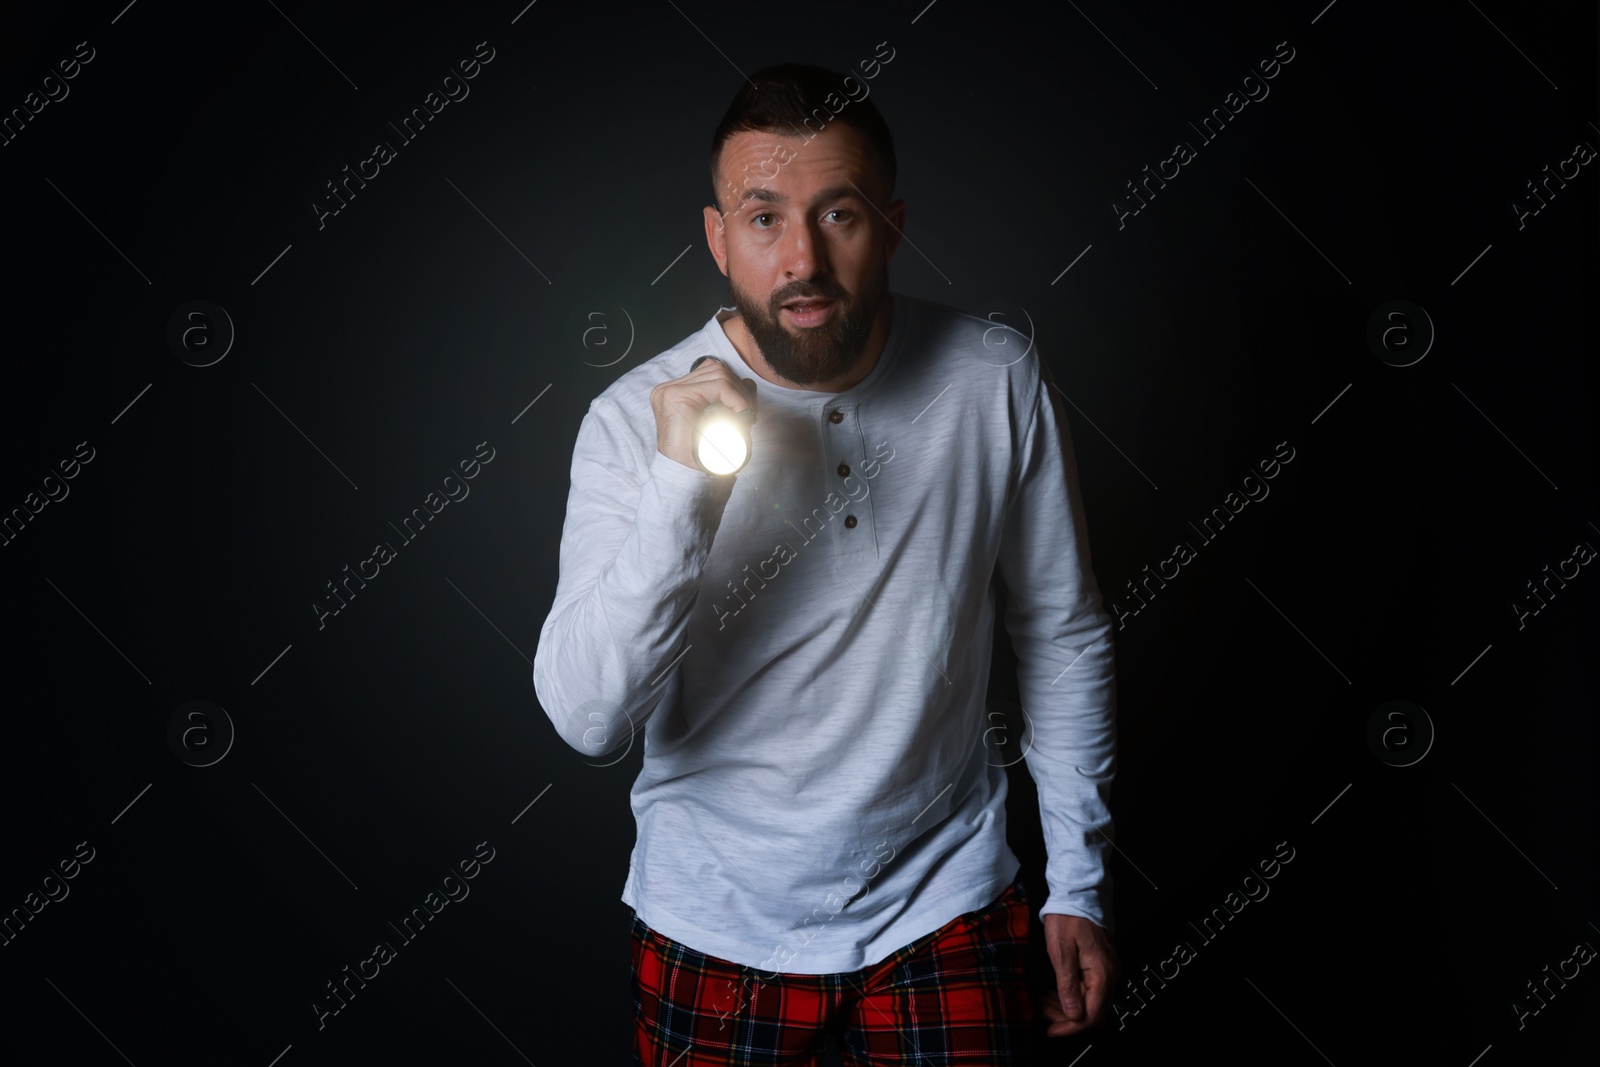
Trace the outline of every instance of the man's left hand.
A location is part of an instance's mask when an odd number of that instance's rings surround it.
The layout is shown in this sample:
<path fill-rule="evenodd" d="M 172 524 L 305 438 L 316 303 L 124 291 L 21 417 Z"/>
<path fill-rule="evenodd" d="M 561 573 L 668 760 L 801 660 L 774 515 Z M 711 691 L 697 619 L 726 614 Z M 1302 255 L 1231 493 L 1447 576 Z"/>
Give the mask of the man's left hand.
<path fill-rule="evenodd" d="M 1119 975 L 1119 962 L 1111 937 L 1102 927 L 1083 917 L 1060 914 L 1046 914 L 1042 918 L 1047 950 L 1056 975 L 1056 989 L 1042 996 L 1042 1009 L 1048 1022 L 1047 1036 L 1060 1037 L 1079 1032 L 1101 1022 L 1109 1007 L 1111 990 Z"/>

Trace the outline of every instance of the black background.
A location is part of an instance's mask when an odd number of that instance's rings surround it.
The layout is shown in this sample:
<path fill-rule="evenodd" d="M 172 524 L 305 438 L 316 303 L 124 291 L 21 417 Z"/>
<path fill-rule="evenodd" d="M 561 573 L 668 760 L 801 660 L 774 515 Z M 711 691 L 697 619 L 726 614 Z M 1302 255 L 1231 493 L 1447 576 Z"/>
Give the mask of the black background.
<path fill-rule="evenodd" d="M 7 114 L 84 40 L 95 58 L 0 151 L 8 216 L 3 512 L 10 515 L 83 440 L 96 457 L 0 549 L 6 635 L 5 915 L 85 840 L 96 857 L 0 951 L 9 1018 L 0 1055 L 90 1063 L 626 1063 L 631 1015 L 624 878 L 634 831 L 627 795 L 641 752 L 599 769 L 561 742 L 533 695 L 529 662 L 553 596 L 572 442 L 590 398 L 699 326 L 728 295 L 702 237 L 709 135 L 744 73 L 787 59 L 851 68 L 887 41 L 895 55 L 870 86 L 896 137 L 909 241 L 892 263 L 893 288 L 1028 327 L 1067 398 L 1099 582 L 1116 601 L 1282 440 L 1296 450 L 1271 487 L 1116 634 L 1120 723 L 1115 910 L 1125 971 L 1156 964 L 1280 841 L 1296 850 L 1279 877 L 1136 1014 L 1050 1046 L 1047 1063 L 1148 1063 L 1202 1055 L 1280 1063 L 1593 1063 L 1600 975 L 1589 965 L 1519 1029 L 1511 1001 L 1582 941 L 1598 947 L 1594 576 L 1587 566 L 1520 628 L 1511 600 L 1584 541 L 1600 547 L 1592 457 L 1597 166 L 1591 162 L 1520 226 L 1512 203 L 1581 141 L 1599 148 L 1595 9 L 1522 4 L 1065 5 L 933 4 L 512 3 L 325 12 L 288 2 L 216 7 L 113 2 L 7 15 L 0 103 Z M 310 1002 L 485 840 L 496 856 L 427 930 L 320 1031 Z M 311 602 L 486 440 L 496 453 L 460 500 L 320 630 Z M 342 212 L 319 223 L 312 204 L 483 40 L 495 58 Z M 1393 299 L 1423 307 L 1437 336 L 1420 362 L 1394 367 L 1367 343 L 1368 318 Z M 166 339 L 173 312 L 194 299 L 224 307 L 237 336 L 219 363 L 192 367 Z M 1420 762 L 1390 767 L 1366 739 L 1373 710 L 1393 699 L 1425 708 L 1435 736 Z M 191 699 L 220 705 L 237 734 L 222 760 L 195 768 L 168 743 L 168 721 Z M 1211 144 L 1190 130 L 1282 40 L 1295 56 Z M 1121 229 L 1111 202 L 1180 139 L 1199 154 Z M 1039 874 L 1036 802 L 1017 764 L 1010 831 L 1026 877 Z M 212 759 L 225 730 L 215 717 L 187 752 Z M 998 706 L 1016 689 L 1002 657 L 990 685 Z"/>

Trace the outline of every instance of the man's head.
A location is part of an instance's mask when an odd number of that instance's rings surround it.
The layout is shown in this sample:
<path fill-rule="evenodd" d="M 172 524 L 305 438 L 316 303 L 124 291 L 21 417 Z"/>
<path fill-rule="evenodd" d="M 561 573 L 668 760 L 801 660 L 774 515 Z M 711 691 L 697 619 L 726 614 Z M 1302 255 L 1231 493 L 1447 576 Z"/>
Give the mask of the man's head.
<path fill-rule="evenodd" d="M 856 363 L 878 319 L 888 285 L 887 262 L 898 245 L 905 214 L 904 201 L 893 201 L 895 165 L 892 137 L 860 81 L 815 67 L 785 64 L 760 71 L 739 92 L 712 138 L 711 170 L 717 206 L 704 209 L 708 245 L 728 280 L 733 303 L 765 360 L 779 376 L 800 386 L 835 381 Z M 809 298 L 815 308 L 796 312 Z"/>

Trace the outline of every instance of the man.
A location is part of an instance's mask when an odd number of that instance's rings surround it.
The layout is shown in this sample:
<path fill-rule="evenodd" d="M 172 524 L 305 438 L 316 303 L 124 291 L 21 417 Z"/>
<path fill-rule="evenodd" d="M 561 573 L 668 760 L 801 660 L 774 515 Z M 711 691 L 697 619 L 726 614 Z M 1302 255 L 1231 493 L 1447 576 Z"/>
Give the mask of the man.
<path fill-rule="evenodd" d="M 577 435 L 556 598 L 541 633 L 533 674 L 539 701 L 564 740 L 592 757 L 621 749 L 642 734 L 645 759 L 631 796 L 638 832 L 622 900 L 632 908 L 636 1062 L 652 1064 L 814 1063 L 825 1039 L 841 1041 L 849 1063 L 1026 1063 L 1034 1005 L 1025 979 L 1029 901 L 1005 837 L 1006 772 L 983 737 L 994 611 L 992 580 L 1003 580 L 1048 854 L 1042 920 L 1057 987 L 1042 1003 L 1052 1037 L 1077 1032 L 1103 1018 L 1115 976 L 1105 857 L 1115 756 L 1112 630 L 1093 576 L 1067 423 L 1038 356 L 998 358 L 994 323 L 887 290 L 887 266 L 904 229 L 891 135 L 858 79 L 790 64 L 758 72 L 736 97 L 713 138 L 714 207 L 704 209 L 706 238 L 734 301 L 683 342 L 623 375 L 593 401 Z M 712 475 L 695 460 L 696 417 L 712 402 L 753 415 L 749 464 L 733 475 Z"/>

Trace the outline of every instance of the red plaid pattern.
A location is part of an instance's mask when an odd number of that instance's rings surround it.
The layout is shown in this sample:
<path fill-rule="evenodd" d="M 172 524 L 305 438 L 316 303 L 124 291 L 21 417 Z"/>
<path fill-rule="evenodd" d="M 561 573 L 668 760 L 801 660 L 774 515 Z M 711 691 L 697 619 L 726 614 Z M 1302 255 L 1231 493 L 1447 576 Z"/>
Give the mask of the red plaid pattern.
<path fill-rule="evenodd" d="M 876 965 L 854 972 L 827 975 L 779 974 L 704 955 L 651 929 L 634 915 L 632 947 L 633 991 L 635 1006 L 634 1063 L 647 1067 L 817 1067 L 829 1035 L 836 1035 L 842 1060 L 849 1067 L 976 1065 L 1011 1067 L 1031 1062 L 1029 1042 L 1035 1007 L 1027 978 L 1029 911 L 1024 887 L 1019 879 L 988 907 L 967 913 L 907 945 Z"/>

